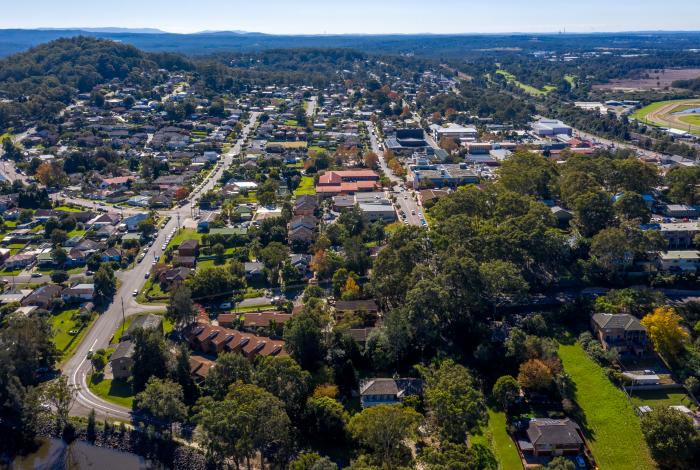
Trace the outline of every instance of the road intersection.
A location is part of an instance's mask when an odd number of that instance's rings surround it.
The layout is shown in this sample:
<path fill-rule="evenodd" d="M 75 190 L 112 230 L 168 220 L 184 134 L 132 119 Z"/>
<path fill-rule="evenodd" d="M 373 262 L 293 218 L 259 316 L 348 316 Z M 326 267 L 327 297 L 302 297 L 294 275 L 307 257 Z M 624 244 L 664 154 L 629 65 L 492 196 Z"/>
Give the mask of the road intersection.
<path fill-rule="evenodd" d="M 71 412 L 75 415 L 86 416 L 93 408 L 98 416 L 125 421 L 131 421 L 131 411 L 124 407 L 105 401 L 91 392 L 87 385 L 87 378 L 91 368 L 90 362 L 87 358 L 89 352 L 108 346 L 110 341 L 123 319 L 135 314 L 164 311 L 165 306 L 143 305 L 136 302 L 133 292 L 140 290 L 145 283 L 145 277 L 152 265 L 151 261 L 157 256 L 162 256 L 162 245 L 166 243 L 166 237 L 180 226 L 186 218 L 190 217 L 191 206 L 196 203 L 198 196 L 212 189 L 224 171 L 240 153 L 244 142 L 258 121 L 259 113 L 253 113 L 248 123 L 243 129 L 236 143 L 223 157 L 222 161 L 190 195 L 187 204 L 163 213 L 171 216 L 169 220 L 158 233 L 153 244 L 149 248 L 144 259 L 130 270 L 116 273 L 121 284 L 112 302 L 105 312 L 101 314 L 69 360 L 64 365 L 61 372 L 68 377 L 70 383 L 78 388 L 76 400 Z"/>

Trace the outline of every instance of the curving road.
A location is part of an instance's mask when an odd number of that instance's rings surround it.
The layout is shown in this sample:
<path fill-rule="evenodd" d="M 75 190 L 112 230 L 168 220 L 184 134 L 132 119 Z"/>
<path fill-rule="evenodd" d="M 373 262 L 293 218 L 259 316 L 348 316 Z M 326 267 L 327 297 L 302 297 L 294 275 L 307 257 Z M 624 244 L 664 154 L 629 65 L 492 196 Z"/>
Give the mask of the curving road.
<path fill-rule="evenodd" d="M 133 292 L 142 288 L 155 256 L 162 255 L 161 247 L 165 242 L 167 235 L 181 226 L 190 215 L 191 207 L 197 196 L 212 189 L 221 175 L 224 169 L 231 165 L 233 158 L 241 152 L 243 143 L 257 122 L 260 113 L 252 113 L 251 117 L 235 144 L 224 157 L 220 165 L 208 176 L 206 180 L 191 192 L 188 204 L 163 213 L 171 215 L 171 219 L 158 233 L 156 240 L 149 249 L 145 258 L 130 270 L 117 273 L 121 285 L 112 302 L 104 313 L 99 317 L 69 360 L 64 364 L 62 371 L 68 378 L 70 383 L 79 389 L 71 414 L 85 416 L 94 408 L 97 416 L 129 422 L 132 418 L 131 411 L 127 408 L 107 402 L 92 393 L 87 386 L 87 377 L 90 371 L 91 365 L 87 357 L 89 351 L 107 347 L 112 336 L 119 326 L 123 318 L 139 313 L 163 311 L 165 306 L 141 305 L 136 302 Z"/>

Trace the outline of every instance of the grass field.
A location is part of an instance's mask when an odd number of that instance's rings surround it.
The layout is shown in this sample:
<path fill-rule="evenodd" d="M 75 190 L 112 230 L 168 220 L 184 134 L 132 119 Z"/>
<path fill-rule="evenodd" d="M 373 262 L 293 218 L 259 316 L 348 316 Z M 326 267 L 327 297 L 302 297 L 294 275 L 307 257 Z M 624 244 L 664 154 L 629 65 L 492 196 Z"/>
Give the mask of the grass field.
<path fill-rule="evenodd" d="M 575 76 L 571 75 L 565 75 L 564 78 L 564 80 L 568 82 L 572 89 L 576 87 L 576 85 Z"/>
<path fill-rule="evenodd" d="M 297 197 L 304 195 L 315 195 L 316 193 L 314 183 L 314 178 L 310 176 L 303 176 L 300 183 L 299 187 L 294 191 L 294 196 Z"/>
<path fill-rule="evenodd" d="M 124 322 L 122 322 L 115 332 L 109 344 L 117 344 L 122 334 L 127 331 L 132 322 L 143 314 L 137 314 L 126 318 Z M 173 330 L 174 326 L 169 320 L 163 318 L 163 330 L 165 334 L 169 333 Z M 166 312 L 158 313 L 156 312 L 155 314 L 162 315 Z"/>
<path fill-rule="evenodd" d="M 482 434 L 470 436 L 470 440 L 474 443 L 480 443 L 490 448 L 494 453 L 499 463 L 499 469 L 504 470 L 518 470 L 523 468 L 521 460 L 518 451 L 514 442 L 507 433 L 505 413 L 491 409 L 490 408 L 488 411 L 489 418 L 488 427 L 482 431 Z"/>
<path fill-rule="evenodd" d="M 700 100 L 693 100 L 681 99 L 656 102 L 642 108 L 632 114 L 630 118 L 652 125 L 666 128 L 670 127 L 682 130 L 689 131 L 693 134 L 700 135 L 700 116 L 692 114 L 684 115 L 680 115 L 674 114 L 688 109 L 700 107 Z M 679 105 L 671 107 L 666 111 L 661 109 L 674 103 Z M 696 126 L 690 129 L 684 124 Z"/>
<path fill-rule="evenodd" d="M 679 119 L 684 122 L 695 126 L 700 126 L 700 115 L 696 114 L 690 114 L 683 116 L 679 116 Z"/>
<path fill-rule="evenodd" d="M 682 391 L 666 391 L 662 390 L 654 391 L 644 390 L 646 391 L 637 391 L 632 393 L 632 402 L 635 407 L 646 405 L 652 407 L 661 407 L 683 405 L 692 409 L 696 407 L 688 395 Z"/>
<path fill-rule="evenodd" d="M 132 408 L 134 399 L 134 395 L 129 383 L 121 379 L 102 379 L 101 374 L 92 374 L 88 380 L 88 387 L 94 394 L 107 401 L 125 407 Z"/>
<path fill-rule="evenodd" d="M 172 239 L 168 247 L 173 246 L 179 246 L 184 240 L 189 239 L 193 239 L 197 240 L 201 242 L 202 233 L 198 233 L 195 229 L 189 229 L 185 228 L 176 233 Z"/>
<path fill-rule="evenodd" d="M 167 303 L 167 299 L 161 300 L 157 300 L 149 301 L 146 297 L 146 293 L 152 297 L 164 297 L 166 298 L 170 295 L 166 292 L 163 292 L 158 282 L 154 282 L 150 276 L 139 293 L 136 298 L 137 302 L 144 304 L 158 304 L 158 305 Z"/>
<path fill-rule="evenodd" d="M 92 318 L 84 327 L 80 328 L 77 320 L 72 319 L 72 316 L 77 313 L 80 309 L 69 309 L 52 316 L 50 320 L 53 328 L 54 334 L 53 340 L 56 347 L 62 354 L 62 360 L 65 360 L 72 356 L 73 353 L 82 340 L 85 335 L 90 329 L 96 318 L 94 314 Z M 77 334 L 70 334 L 71 331 L 77 331 Z"/>
<path fill-rule="evenodd" d="M 63 205 L 64 206 L 59 206 L 54 209 L 57 210 L 58 210 L 66 212 L 81 212 L 81 209 L 76 208 Z"/>
<path fill-rule="evenodd" d="M 623 392 L 617 388 L 609 381 L 601 367 L 591 360 L 578 344 L 560 346 L 559 351 L 565 370 L 576 384 L 576 400 L 582 410 L 584 421 L 578 423 L 584 431 L 589 445 L 600 469 L 631 470 L 657 469 L 642 435 L 640 421 Z"/>
<path fill-rule="evenodd" d="M 280 146 L 286 149 L 299 149 L 306 148 L 307 146 L 307 142 L 305 141 L 281 141 L 279 142 L 269 142 L 269 144 L 279 145 Z"/>
<path fill-rule="evenodd" d="M 653 103 L 642 108 L 632 113 L 631 117 L 640 120 L 644 120 L 647 114 L 651 113 L 670 103 L 675 102 L 682 102 L 686 100 L 672 100 L 670 101 L 662 101 Z"/>
<path fill-rule="evenodd" d="M 557 88 L 552 85 L 547 85 L 541 90 L 534 87 L 530 85 L 525 84 L 517 80 L 516 76 L 504 70 L 497 70 L 496 73 L 504 77 L 508 83 L 512 83 L 527 93 L 534 96 L 542 96 L 547 94 L 553 90 Z"/>

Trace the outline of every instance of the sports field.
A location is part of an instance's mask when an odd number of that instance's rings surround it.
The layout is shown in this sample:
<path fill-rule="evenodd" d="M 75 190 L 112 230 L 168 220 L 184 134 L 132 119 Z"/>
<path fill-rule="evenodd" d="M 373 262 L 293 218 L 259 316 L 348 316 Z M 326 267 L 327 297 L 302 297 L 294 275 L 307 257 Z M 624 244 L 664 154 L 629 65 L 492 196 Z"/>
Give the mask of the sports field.
<path fill-rule="evenodd" d="M 635 112 L 632 117 L 640 121 L 651 125 L 682 130 L 698 135 L 700 135 L 700 112 L 694 113 L 694 110 L 700 111 L 700 99 L 690 99 L 688 100 L 672 100 L 653 103 Z"/>

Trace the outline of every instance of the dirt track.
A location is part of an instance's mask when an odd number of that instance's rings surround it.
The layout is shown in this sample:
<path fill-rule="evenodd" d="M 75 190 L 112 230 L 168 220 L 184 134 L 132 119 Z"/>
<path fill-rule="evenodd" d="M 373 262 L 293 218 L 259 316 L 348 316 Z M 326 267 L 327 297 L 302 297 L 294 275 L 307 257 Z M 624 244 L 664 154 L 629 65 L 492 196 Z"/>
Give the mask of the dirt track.
<path fill-rule="evenodd" d="M 645 119 L 663 126 L 670 127 L 682 130 L 700 131 L 700 126 L 689 124 L 680 120 L 680 115 L 675 115 L 669 114 L 678 106 L 685 104 L 697 104 L 700 108 L 700 100 L 689 100 L 682 102 L 675 102 L 669 103 L 653 111 L 646 115 Z"/>

